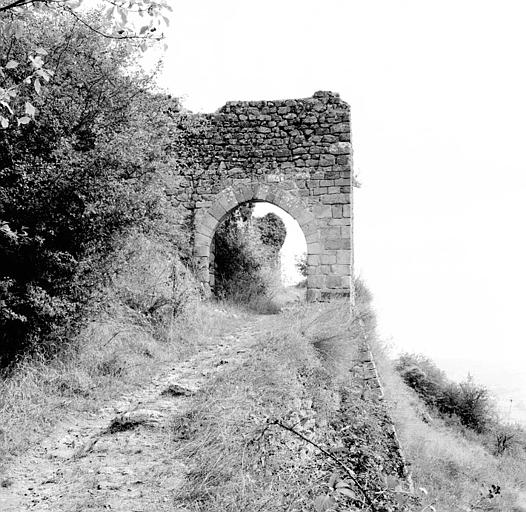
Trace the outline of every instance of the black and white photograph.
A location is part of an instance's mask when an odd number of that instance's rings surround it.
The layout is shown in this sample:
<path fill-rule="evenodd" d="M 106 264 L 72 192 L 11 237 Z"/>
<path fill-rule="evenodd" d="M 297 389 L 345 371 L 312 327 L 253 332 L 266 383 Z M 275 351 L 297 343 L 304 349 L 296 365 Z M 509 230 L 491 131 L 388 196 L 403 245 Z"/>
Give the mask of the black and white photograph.
<path fill-rule="evenodd" d="M 129 0 L 0 0 L 0 512 L 526 512 L 526 85 L 526 3 L 521 0 Z"/>

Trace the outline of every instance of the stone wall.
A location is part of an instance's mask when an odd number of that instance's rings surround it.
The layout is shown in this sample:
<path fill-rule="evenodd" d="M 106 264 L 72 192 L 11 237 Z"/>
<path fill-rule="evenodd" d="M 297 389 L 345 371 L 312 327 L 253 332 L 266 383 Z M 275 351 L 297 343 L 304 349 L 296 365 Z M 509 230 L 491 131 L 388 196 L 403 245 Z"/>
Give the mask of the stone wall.
<path fill-rule="evenodd" d="M 350 296 L 351 289 L 353 255 L 352 238 L 352 155 L 349 106 L 333 92 L 316 92 L 312 98 L 270 101 L 229 102 L 216 113 L 196 117 L 196 129 L 188 132 L 175 150 L 180 152 L 188 164 L 183 176 L 170 192 L 175 199 L 174 203 L 185 209 L 185 221 L 191 224 L 194 235 L 193 248 L 203 286 L 208 287 L 210 280 L 210 254 L 214 232 L 226 215 L 240 204 L 249 201 L 267 201 L 281 207 L 295 218 L 303 230 L 308 245 L 308 299 L 323 300 L 338 296 Z"/>

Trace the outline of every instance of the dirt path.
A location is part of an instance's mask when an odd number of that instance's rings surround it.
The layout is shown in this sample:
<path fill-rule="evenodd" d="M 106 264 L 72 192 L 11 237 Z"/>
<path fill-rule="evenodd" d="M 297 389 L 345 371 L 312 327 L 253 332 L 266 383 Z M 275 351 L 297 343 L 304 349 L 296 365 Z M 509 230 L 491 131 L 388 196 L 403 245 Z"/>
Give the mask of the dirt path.
<path fill-rule="evenodd" d="M 189 406 L 189 397 L 209 379 L 229 365 L 240 361 L 253 342 L 258 329 L 264 317 L 251 317 L 244 326 L 213 340 L 196 355 L 184 361 L 180 361 L 165 369 L 147 387 L 125 396 L 103 408 L 96 414 L 82 414 L 59 425 L 51 436 L 18 460 L 9 473 L 9 487 L 0 487 L 0 512 L 36 511 L 77 512 L 89 510 L 103 511 L 107 510 L 133 512 L 173 511 L 173 501 L 169 498 L 184 479 L 185 467 L 172 456 L 170 449 L 173 445 L 170 429 L 172 417 L 185 412 Z"/>

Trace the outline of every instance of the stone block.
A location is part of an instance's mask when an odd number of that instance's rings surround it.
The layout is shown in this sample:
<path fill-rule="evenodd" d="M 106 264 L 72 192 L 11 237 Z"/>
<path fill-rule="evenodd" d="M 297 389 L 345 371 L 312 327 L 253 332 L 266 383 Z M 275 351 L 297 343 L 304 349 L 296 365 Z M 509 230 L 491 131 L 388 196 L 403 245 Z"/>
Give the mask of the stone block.
<path fill-rule="evenodd" d="M 207 213 L 196 219 L 196 229 L 195 227 L 197 233 L 201 233 L 207 235 L 214 232 L 218 224 L 218 220 L 209 213 Z"/>
<path fill-rule="evenodd" d="M 338 288 L 342 286 L 342 276 L 341 276 L 330 275 L 326 277 L 326 286 L 329 288 Z"/>
<path fill-rule="evenodd" d="M 315 275 L 319 274 L 318 267 L 318 265 L 307 265 L 307 274 L 308 276 Z"/>
<path fill-rule="evenodd" d="M 349 204 L 344 204 L 343 207 L 343 217 L 350 217 L 351 213 L 351 205 Z"/>
<path fill-rule="evenodd" d="M 194 237 L 194 246 L 203 246 L 210 247 L 212 242 L 212 238 L 206 234 L 201 234 L 203 233 L 196 232 L 196 233 Z M 201 256 L 205 256 L 207 255 L 203 255 Z"/>
<path fill-rule="evenodd" d="M 339 238 L 335 239 L 327 239 L 324 244 L 326 249 L 331 250 L 345 249 L 344 245 L 344 241 Z"/>
<path fill-rule="evenodd" d="M 263 201 L 265 201 L 266 200 L 269 193 L 269 186 L 267 185 L 263 185 L 263 184 L 253 188 L 253 198 L 255 199 L 259 199 Z"/>
<path fill-rule="evenodd" d="M 337 274 L 341 276 L 346 275 L 350 275 L 351 268 L 350 263 L 348 264 L 339 264 L 331 265 L 331 272 L 335 274 Z"/>
<path fill-rule="evenodd" d="M 350 218 L 331 218 L 329 221 L 329 226 L 350 226 Z"/>
<path fill-rule="evenodd" d="M 307 243 L 308 244 L 316 242 L 320 242 L 319 241 L 320 236 L 318 230 L 317 230 L 307 234 L 303 233 L 305 237 L 305 239 Z"/>
<path fill-rule="evenodd" d="M 350 265 L 351 263 L 351 251 L 349 250 L 341 250 L 336 252 L 336 259 L 335 263 L 342 264 L 346 264 Z"/>
<path fill-rule="evenodd" d="M 309 234 L 318 232 L 318 229 L 316 221 L 314 219 L 301 226 L 303 232 L 305 236 L 309 235 Z"/>
<path fill-rule="evenodd" d="M 307 288 L 306 298 L 308 302 L 316 302 L 321 300 L 321 290 L 312 288 Z"/>
<path fill-rule="evenodd" d="M 212 215 L 217 221 L 221 221 L 224 216 L 226 215 L 227 211 L 227 210 L 221 202 L 216 202 L 213 207 L 212 206 L 209 210 L 210 215 Z"/>
<path fill-rule="evenodd" d="M 316 266 L 319 265 L 320 261 L 320 256 L 316 254 L 309 254 L 307 257 L 307 264 L 312 266 Z"/>
<path fill-rule="evenodd" d="M 324 195 L 321 199 L 321 201 L 325 204 L 344 204 L 348 202 L 349 201 L 349 197 L 348 195 L 339 193 L 341 194 L 330 194 Z"/>
<path fill-rule="evenodd" d="M 345 134 L 350 133 L 350 123 L 348 122 L 344 122 L 333 125 L 330 129 L 330 132 L 333 133 Z"/>
<path fill-rule="evenodd" d="M 322 254 L 320 258 L 321 258 L 321 263 L 325 265 L 328 265 L 337 263 L 337 255 L 335 254 Z"/>
<path fill-rule="evenodd" d="M 329 218 L 333 216 L 331 206 L 329 205 L 324 205 L 320 204 L 315 206 L 314 205 L 313 212 L 314 216 L 319 219 L 322 218 Z"/>
<path fill-rule="evenodd" d="M 334 155 L 326 154 L 321 154 L 320 157 L 319 162 L 319 166 L 324 167 L 330 166 L 334 165 L 336 161 Z"/>
<path fill-rule="evenodd" d="M 307 279 L 307 284 L 308 288 L 321 288 L 325 287 L 325 283 L 328 276 L 322 275 L 309 275 Z"/>
<path fill-rule="evenodd" d="M 194 256 L 199 257 L 204 257 L 208 258 L 210 253 L 210 245 L 196 245 L 193 252 Z"/>
<path fill-rule="evenodd" d="M 350 142 L 337 142 L 330 145 L 329 149 L 329 153 L 335 155 L 350 154 L 351 150 L 351 147 Z"/>
<path fill-rule="evenodd" d="M 341 238 L 341 227 L 335 226 L 333 226 L 328 228 L 324 229 L 323 233 L 327 238 L 332 239 L 337 238 Z"/>
<path fill-rule="evenodd" d="M 336 219 L 344 217 L 343 216 L 343 206 L 341 205 L 333 205 L 332 208 L 332 217 Z"/>
<path fill-rule="evenodd" d="M 346 238 L 350 238 L 351 236 L 351 229 L 349 225 L 345 225 L 347 226 L 340 226 L 341 232 L 341 237 L 345 239 Z"/>
<path fill-rule="evenodd" d="M 323 253 L 321 245 L 319 242 L 313 242 L 309 244 L 308 245 L 308 254 L 311 255 L 318 255 Z"/>

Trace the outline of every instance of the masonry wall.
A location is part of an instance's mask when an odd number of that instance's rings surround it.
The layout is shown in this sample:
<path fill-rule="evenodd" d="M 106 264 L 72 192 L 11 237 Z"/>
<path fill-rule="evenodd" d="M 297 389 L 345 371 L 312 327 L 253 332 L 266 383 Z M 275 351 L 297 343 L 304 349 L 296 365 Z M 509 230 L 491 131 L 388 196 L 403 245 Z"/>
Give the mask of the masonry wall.
<path fill-rule="evenodd" d="M 210 250 L 215 229 L 227 214 L 238 205 L 247 201 L 268 201 L 288 211 L 299 223 L 306 237 L 308 249 L 308 296 L 310 300 L 323 300 L 338 296 L 349 296 L 352 288 L 352 155 L 349 106 L 333 92 L 317 92 L 310 98 L 292 100 L 229 102 L 216 113 L 196 117 L 196 129 L 187 133 L 183 144 L 178 140 L 179 149 L 188 164 L 181 180 L 168 192 L 185 211 L 186 221 L 192 226 L 194 255 L 199 266 L 203 286 L 207 286 L 210 280 Z"/>

